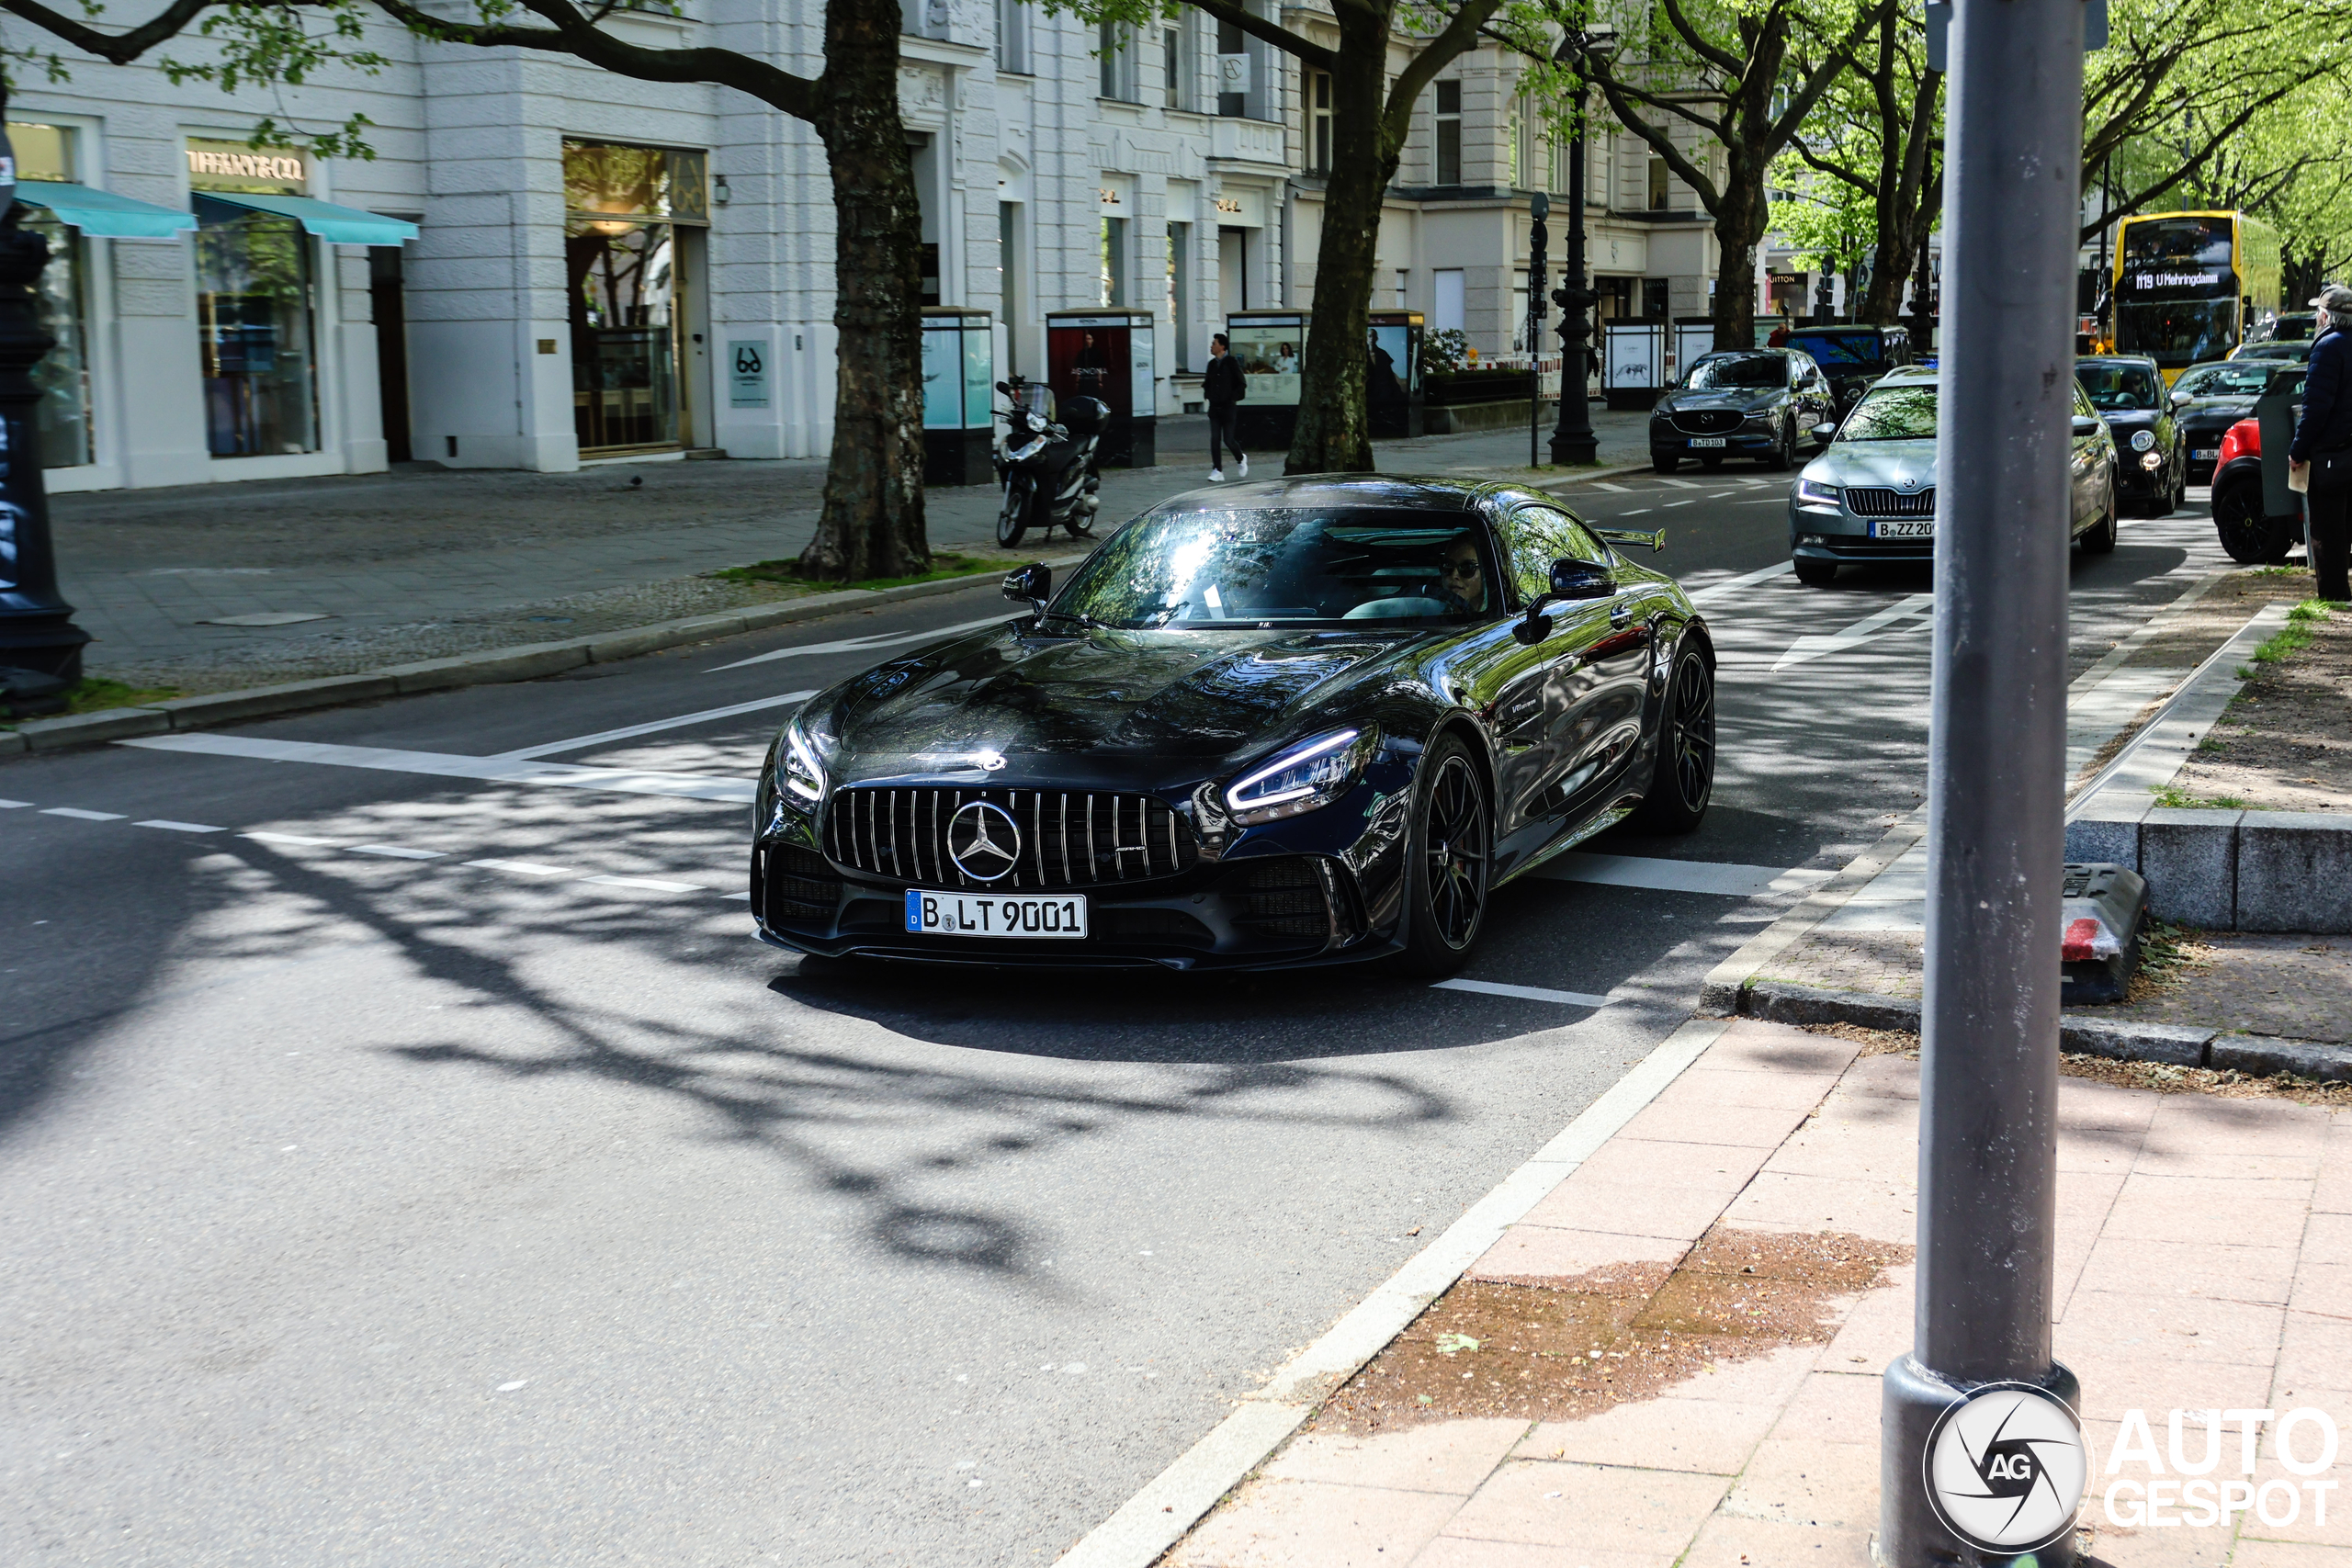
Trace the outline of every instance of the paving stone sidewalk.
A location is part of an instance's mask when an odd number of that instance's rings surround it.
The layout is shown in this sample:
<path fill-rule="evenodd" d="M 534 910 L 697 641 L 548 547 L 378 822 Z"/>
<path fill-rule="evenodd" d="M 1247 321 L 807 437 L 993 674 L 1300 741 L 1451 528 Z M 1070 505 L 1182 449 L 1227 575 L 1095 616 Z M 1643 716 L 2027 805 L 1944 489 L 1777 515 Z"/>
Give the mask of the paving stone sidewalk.
<path fill-rule="evenodd" d="M 96 639 L 85 660 L 92 673 L 194 694 L 324 676 L 735 609 L 783 596 L 787 591 L 707 578 L 717 569 L 797 555 L 813 533 L 822 498 L 823 462 L 669 461 L 596 465 L 569 475 L 456 469 L 410 463 L 389 474 L 64 495 L 51 501 L 63 592 Z M 1381 468 L 1558 482 L 1565 472 L 1525 468 L 1526 433 L 1510 430 L 1378 444 Z M 1204 419 L 1161 421 L 1157 468 L 1104 471 L 1105 513 L 1118 519 L 1206 481 Z M 991 554 L 999 491 L 983 486 L 931 490 L 926 500 L 931 538 L 938 550 Z M 1645 415 L 1595 410 L 1604 466 L 1645 460 Z M 205 625 L 222 616 L 309 614 L 331 618 L 264 627 Z M 1069 540 L 1024 541 L 1023 557 L 1069 553 Z M 1280 473 L 1281 454 L 1259 454 L 1258 473 Z"/>
<path fill-rule="evenodd" d="M 1831 1298 L 1813 1337 L 1725 1358 L 1685 1381 L 1575 1419 L 1405 1419 L 1371 1432 L 1311 1422 L 1166 1556 L 1168 1568 L 1868 1568 L 1878 1506 L 1880 1372 L 1911 1344 L 1914 1269 L 1905 1265 L 1860 1294 Z M 2082 1521 L 2098 1559 L 2117 1568 L 2352 1568 L 2352 1504 L 2338 1487 L 2322 1523 L 2304 1501 L 2290 1525 L 2248 1515 L 2207 1529 L 2116 1525 L 2104 1515 L 2105 1467 L 2128 1411 L 2145 1411 L 2162 1445 L 2172 1409 L 2321 1410 L 2352 1428 L 2352 1109 L 2125 1088 L 2071 1077 L 2061 1080 L 2055 1353 L 2080 1376 L 2093 1478 Z M 1702 1239 L 1854 1237 L 1896 1248 L 1915 1239 L 1918 1064 L 1837 1037 L 1742 1020 L 1498 1242 L 1469 1273 L 1538 1299 L 1679 1268 Z M 2304 1480 L 2281 1468 L 2276 1429 L 2265 1429 L 2251 1484 Z M 1479 1376 L 1479 1349 L 1457 1356 L 1466 1381 Z M 2222 1473 L 2239 1480 L 2234 1441 Z"/>

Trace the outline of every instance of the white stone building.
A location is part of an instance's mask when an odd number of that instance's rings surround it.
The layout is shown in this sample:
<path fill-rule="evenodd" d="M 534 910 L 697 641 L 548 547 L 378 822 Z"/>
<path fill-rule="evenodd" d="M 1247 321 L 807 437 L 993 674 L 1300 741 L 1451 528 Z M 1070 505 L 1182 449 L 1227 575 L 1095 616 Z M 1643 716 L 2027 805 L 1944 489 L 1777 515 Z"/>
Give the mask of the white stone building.
<path fill-rule="evenodd" d="M 821 456 L 831 444 L 832 204 L 821 146 L 809 128 L 727 88 L 630 82 L 558 56 L 429 43 L 379 25 L 368 41 L 390 61 L 379 73 L 326 72 L 303 87 L 227 95 L 151 67 L 74 63 L 70 82 L 21 84 L 9 111 L 28 192 L 62 253 L 48 279 L 61 349 L 48 367 L 51 485 L 62 491 L 368 472 L 410 457 L 449 466 L 567 470 L 582 462 L 716 448 L 743 459 Z M 1309 304 L 1331 132 L 1314 82 L 1285 56 L 1201 15 L 1111 35 L 1012 0 L 908 0 L 899 85 L 923 205 L 927 299 L 994 314 L 998 375 L 1043 370 L 1046 311 L 1115 304 L 1156 315 L 1158 409 L 1177 412 L 1228 310 Z M 1515 95 L 1516 66 L 1491 48 L 1457 62 L 1424 97 L 1382 229 L 1376 306 L 1421 310 L 1432 330 L 1459 326 L 1484 355 L 1510 355 L 1523 333 L 1529 192 L 1564 193 L 1567 162 Z M 1606 315 L 1703 313 L 1713 270 L 1713 234 L 1694 201 L 1631 136 L 1600 137 L 1591 159 L 1590 254 Z M 648 46 L 702 43 L 763 54 L 808 74 L 819 70 L 822 9 L 811 0 L 691 0 L 689 19 L 621 12 L 604 25 Z M 322 160 L 246 145 L 265 114 L 313 134 L 365 113 L 374 160 Z M 1562 211 L 1555 210 L 1552 278 L 1566 249 Z M 18 47 L 40 41 L 12 17 L 0 36 Z M 1314 14 L 1286 6 L 1285 22 L 1313 30 Z"/>

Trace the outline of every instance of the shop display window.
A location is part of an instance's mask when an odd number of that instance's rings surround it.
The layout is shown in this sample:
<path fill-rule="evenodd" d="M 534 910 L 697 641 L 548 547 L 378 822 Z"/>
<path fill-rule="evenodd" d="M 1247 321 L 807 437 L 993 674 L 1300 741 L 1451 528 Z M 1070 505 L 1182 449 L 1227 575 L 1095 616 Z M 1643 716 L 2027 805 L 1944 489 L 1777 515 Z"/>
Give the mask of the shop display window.
<path fill-rule="evenodd" d="M 87 343 L 85 243 L 74 228 L 55 219 L 46 209 L 28 206 L 19 210 L 20 226 L 42 235 L 49 244 L 50 262 L 40 276 L 40 324 L 56 342 L 31 374 L 42 395 L 36 414 L 43 468 L 75 468 L 94 461 Z M 18 179 L 74 184 L 78 179 L 74 128 L 11 120 L 7 125 L 7 137 L 17 160 Z"/>
<path fill-rule="evenodd" d="M 194 204 L 198 225 L 194 237 L 197 307 L 206 402 L 209 451 L 217 457 L 309 453 L 320 449 L 313 317 L 313 243 L 296 220 L 209 200 L 198 190 Z"/>
<path fill-rule="evenodd" d="M 686 409 L 684 352 L 685 294 L 678 226 L 707 222 L 706 155 L 700 152 L 568 141 L 565 144 L 566 254 L 577 439 L 584 451 L 679 446 L 684 438 Z"/>

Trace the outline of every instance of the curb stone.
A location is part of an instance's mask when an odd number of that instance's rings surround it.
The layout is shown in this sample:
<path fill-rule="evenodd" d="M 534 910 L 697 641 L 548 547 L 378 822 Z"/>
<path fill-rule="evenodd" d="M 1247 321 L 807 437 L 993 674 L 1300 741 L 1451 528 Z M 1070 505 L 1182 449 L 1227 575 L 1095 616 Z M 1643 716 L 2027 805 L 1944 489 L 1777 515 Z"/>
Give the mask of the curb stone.
<path fill-rule="evenodd" d="M 2070 1011 L 2061 1015 L 2061 1051 L 2116 1060 L 2234 1070 L 2253 1076 L 2290 1075 L 2323 1080 L 2352 1082 L 2352 1045 L 2223 1032 L 2213 1029 L 2092 1017 Z M 1795 1025 L 1839 1023 L 1875 1030 L 1917 1033 L 1920 1026 L 1920 1002 L 1912 999 L 1757 980 L 1741 988 L 1737 1011 L 1743 1016 Z"/>
<path fill-rule="evenodd" d="M 465 686 L 534 680 L 593 663 L 603 663 L 861 608 L 960 592 L 1001 575 L 993 570 L 880 591 L 843 590 L 736 611 L 686 617 L 555 642 L 517 645 L 452 658 L 412 662 L 359 673 L 263 686 L 23 723 L 13 731 L 0 730 L 0 758 L 244 720 Z M 1084 553 L 1047 558 L 1042 563 L 1058 569 L 1085 560 Z"/>

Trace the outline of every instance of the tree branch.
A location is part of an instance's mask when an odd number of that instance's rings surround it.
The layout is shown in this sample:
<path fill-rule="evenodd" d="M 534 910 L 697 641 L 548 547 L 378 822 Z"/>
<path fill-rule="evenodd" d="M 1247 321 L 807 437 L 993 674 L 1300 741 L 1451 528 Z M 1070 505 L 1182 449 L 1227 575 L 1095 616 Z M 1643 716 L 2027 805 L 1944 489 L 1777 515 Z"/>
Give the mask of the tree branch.
<path fill-rule="evenodd" d="M 1228 0 L 1187 0 L 1193 7 L 1219 21 L 1237 27 L 1240 31 L 1271 45 L 1316 68 L 1329 71 L 1337 69 L 1338 52 L 1323 47 L 1267 19 L 1252 14 Z"/>
<path fill-rule="evenodd" d="M 127 64 L 185 30 L 214 0 L 175 0 L 164 12 L 125 33 L 107 34 L 70 18 L 34 0 L 0 0 L 0 7 L 86 52 L 117 65 Z"/>
<path fill-rule="evenodd" d="M 1467 0 L 1444 28 L 1419 51 L 1398 75 L 1391 89 L 1385 117 L 1391 135 L 1400 140 L 1408 128 L 1411 112 L 1420 94 L 1439 72 L 1476 44 L 1486 24 L 1501 7 L 1503 0 Z"/>

